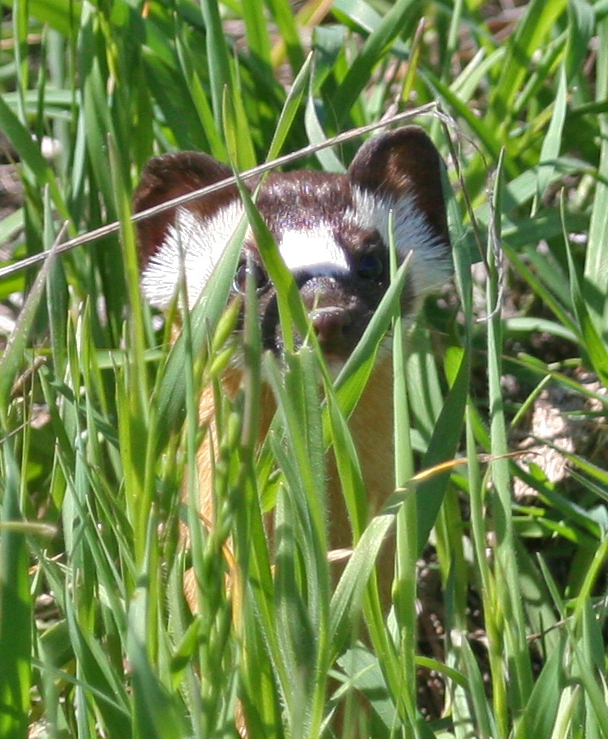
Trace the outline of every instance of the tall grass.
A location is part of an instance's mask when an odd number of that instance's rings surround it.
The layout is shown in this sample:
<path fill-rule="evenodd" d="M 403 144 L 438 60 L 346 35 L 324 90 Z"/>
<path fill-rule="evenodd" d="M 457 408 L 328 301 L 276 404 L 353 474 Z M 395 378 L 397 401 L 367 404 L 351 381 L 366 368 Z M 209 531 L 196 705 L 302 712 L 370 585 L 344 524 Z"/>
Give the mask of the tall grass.
<path fill-rule="evenodd" d="M 0 223 L 0 241 L 9 243 L 14 260 L 56 249 L 59 242 L 116 221 L 120 230 L 29 270 L 0 271 L 0 299 L 14 327 L 0 357 L 0 736 L 236 737 L 235 712 L 244 711 L 251 737 L 375 737 L 537 739 L 608 737 L 605 631 L 608 475 L 606 468 L 608 225 L 608 2 L 536 0 L 518 7 L 466 2 L 311 0 L 298 6 L 285 0 L 166 2 L 16 0 L 3 6 L 0 46 L 0 127 L 11 143 L 24 188 L 23 204 Z M 286 351 L 284 368 L 261 353 L 252 294 L 245 310 L 246 380 L 236 399 L 221 397 L 219 379 L 231 353 L 235 311 L 223 314 L 240 244 L 233 240 L 206 300 L 186 320 L 174 346 L 140 298 L 130 199 L 145 161 L 153 154 L 180 149 L 201 149 L 241 170 L 378 119 L 386 112 L 435 101 L 440 111 L 421 120 L 444 155 L 454 195 L 448 201 L 457 285 L 427 303 L 404 360 L 395 330 L 397 491 L 380 514 L 368 522 L 366 493 L 345 421 L 371 370 L 376 345 L 394 313 L 389 295 L 354 363 L 334 388 L 325 377 L 323 406 L 316 395 L 320 366 L 314 347 Z M 220 407 L 214 493 L 217 518 L 210 530 L 199 521 L 195 503 L 195 454 L 201 440 L 195 398 L 209 383 L 216 386 Z M 354 551 L 337 586 L 328 567 L 325 451 L 332 442 L 354 531 Z M 514 455 L 534 410 L 567 398 L 561 411 L 572 429 L 529 460 Z M 385 624 L 372 571 L 379 546 L 396 518 L 395 610 Z M 279 410 L 262 450 L 256 444 L 262 365 Z M 296 163 L 340 172 L 361 142 L 353 139 Z M 301 320 L 271 242 L 264 246 L 288 323 Z M 183 572 L 192 564 L 200 584 L 197 615 L 184 605 Z M 550 445 L 565 447 L 566 474 L 552 478 L 543 461 Z M 40 153 L 44 136 L 59 143 L 52 161 Z M 188 525 L 192 548 L 184 553 L 179 533 Z M 265 534 L 264 517 L 272 510 L 275 538 Z M 339 704 L 341 725 L 331 718 Z"/>

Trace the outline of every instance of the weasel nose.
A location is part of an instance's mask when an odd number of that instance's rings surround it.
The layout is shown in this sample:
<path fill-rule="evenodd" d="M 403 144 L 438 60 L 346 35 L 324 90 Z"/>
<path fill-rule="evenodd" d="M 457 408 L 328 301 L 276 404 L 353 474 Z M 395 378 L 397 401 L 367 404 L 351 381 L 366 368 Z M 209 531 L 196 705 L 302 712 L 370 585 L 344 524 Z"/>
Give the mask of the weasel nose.
<path fill-rule="evenodd" d="M 323 307 L 314 309 L 310 314 L 310 318 L 317 335 L 320 344 L 324 352 L 340 354 L 344 348 L 345 340 L 345 330 L 351 322 L 351 314 L 345 309 L 340 307 L 333 306 L 329 307 Z"/>

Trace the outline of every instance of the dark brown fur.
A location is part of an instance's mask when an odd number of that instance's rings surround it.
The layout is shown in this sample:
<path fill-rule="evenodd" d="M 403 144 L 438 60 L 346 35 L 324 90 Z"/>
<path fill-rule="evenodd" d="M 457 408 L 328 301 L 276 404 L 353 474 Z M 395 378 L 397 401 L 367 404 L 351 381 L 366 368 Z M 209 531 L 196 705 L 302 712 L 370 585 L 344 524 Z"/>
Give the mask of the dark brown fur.
<path fill-rule="evenodd" d="M 304 172 L 270 175 L 263 185 L 256 205 L 276 239 L 286 230 L 308 231 L 321 221 L 335 224 L 335 239 L 345 250 L 354 266 L 352 274 L 338 280 L 331 275 L 296 274 L 301 293 L 327 359 L 345 361 L 349 356 L 382 298 L 389 280 L 386 245 L 378 242 L 379 234 L 345 222 L 345 214 L 352 205 L 352 188 L 356 186 L 378 197 L 394 200 L 411 196 L 442 250 L 440 259 L 449 260 L 449 243 L 438 152 L 426 134 L 418 127 L 406 127 L 371 139 L 360 148 L 346 175 Z M 392 367 L 390 352 L 383 354 L 350 421 L 373 511 L 378 509 L 394 489 Z M 134 202 L 136 212 L 229 177 L 231 170 L 203 154 L 188 152 L 153 159 L 144 171 Z M 207 387 L 201 396 L 199 418 L 211 430 L 198 455 L 201 514 L 211 521 L 212 451 L 217 446 L 213 392 Z M 352 547 L 352 533 L 335 466 L 330 458 L 328 487 L 331 548 Z M 282 340 L 272 285 L 262 284 L 259 297 L 264 347 L 280 354 Z M 175 215 L 174 209 L 137 225 L 144 266 L 164 241 Z M 237 197 L 234 185 L 186 206 L 204 222 Z M 374 281 L 357 273 L 357 265 L 365 254 L 382 252 L 384 261 L 379 267 L 384 272 Z M 405 316 L 416 311 L 419 304 L 419 289 L 411 277 L 405 288 L 401 306 Z M 274 411 L 274 400 L 268 387 L 263 388 L 261 436 L 265 435 Z M 224 379 L 225 392 L 234 397 L 242 380 L 238 371 L 231 369 Z M 393 568 L 382 566 L 381 583 L 387 602 Z M 244 243 L 244 254 L 264 267 L 253 241 Z M 190 578 L 186 592 L 191 607 L 197 605 L 194 583 Z"/>

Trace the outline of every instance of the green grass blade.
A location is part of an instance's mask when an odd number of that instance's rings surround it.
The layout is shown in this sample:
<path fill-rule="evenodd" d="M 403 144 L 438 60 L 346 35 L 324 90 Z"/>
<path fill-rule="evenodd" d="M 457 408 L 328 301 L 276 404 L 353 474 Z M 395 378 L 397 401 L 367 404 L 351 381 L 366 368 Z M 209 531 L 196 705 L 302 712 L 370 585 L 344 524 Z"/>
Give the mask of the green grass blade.
<path fill-rule="evenodd" d="M 305 52 L 301 43 L 295 18 L 292 4 L 287 0 L 267 0 L 267 4 L 279 30 L 282 39 L 286 47 L 291 67 L 294 74 L 301 68 L 305 60 Z"/>
<path fill-rule="evenodd" d="M 542 146 L 540 157 L 537 194 L 538 201 L 542 198 L 555 173 L 555 167 L 553 163 L 558 157 L 560 153 L 562 142 L 563 128 L 566 114 L 567 98 L 567 81 L 565 68 L 562 66 L 559 78 L 558 89 L 554 104 L 553 115 Z"/>
<path fill-rule="evenodd" d="M 212 276 L 192 313 L 192 350 L 196 356 L 202 351 L 210 339 L 224 309 L 232 285 L 238 259 L 241 252 L 242 242 L 247 226 L 246 222 L 242 222 L 235 232 Z M 185 358 L 185 340 L 181 334 L 168 354 L 158 395 L 159 415 L 164 421 L 158 440 L 158 449 L 165 445 L 170 430 L 175 428 L 183 416 L 185 389 L 183 381 L 183 370 Z"/>
<path fill-rule="evenodd" d="M 286 139 L 291 130 L 299 110 L 305 92 L 306 86 L 310 79 L 312 72 L 312 68 L 313 56 L 309 55 L 299 71 L 291 86 L 287 98 L 279 116 L 270 146 L 266 157 L 269 161 L 279 156 Z"/>
<path fill-rule="evenodd" d="M 421 4 L 415 0 L 398 0 L 381 19 L 376 27 L 366 40 L 363 48 L 351 65 L 345 78 L 341 83 L 332 102 L 339 121 L 344 121 L 364 87 L 378 61 L 398 36 L 408 37 L 414 30 L 421 10 Z M 340 9 L 347 14 L 356 3 L 347 4 L 343 2 Z"/>
<path fill-rule="evenodd" d="M 27 733 L 31 683 L 30 657 L 32 641 L 32 605 L 29 587 L 28 556 L 24 531 L 14 529 L 9 526 L 24 519 L 20 499 L 20 475 L 12 438 L 4 438 L 0 448 L 3 482 L 3 495 L 0 528 L 0 735 L 8 737 L 25 737 Z M 3 435 L 8 430 L 3 422 Z"/>
<path fill-rule="evenodd" d="M 209 79 L 213 112 L 216 126 L 218 130 L 222 130 L 222 111 L 225 89 L 231 89 L 231 80 L 229 56 L 221 20 L 218 4 L 216 0 L 203 0 L 200 5 L 206 31 L 206 54 L 209 67 Z"/>
<path fill-rule="evenodd" d="M 510 37 L 508 45 L 509 49 L 507 58 L 502 66 L 501 76 L 492 96 L 492 105 L 496 116 L 505 116 L 501 119 L 492 117 L 495 123 L 500 124 L 500 120 L 509 120 L 510 112 L 513 108 L 516 96 L 521 87 L 528 71 L 531 57 L 541 46 L 553 25 L 566 8 L 566 2 L 562 0 L 547 3 L 542 0 L 533 0 L 527 5 L 525 15 L 515 32 Z"/>
<path fill-rule="evenodd" d="M 54 203 L 61 217 L 70 223 L 69 236 L 75 236 L 69 212 L 66 206 L 65 201 L 51 168 L 42 155 L 39 148 L 29 133 L 4 101 L 0 95 L 0 127 L 18 152 L 21 158 L 32 171 L 40 187 L 48 186 Z"/>
<path fill-rule="evenodd" d="M 583 294 L 569 242 L 567 227 L 564 221 L 564 241 L 567 253 L 572 301 L 579 328 L 580 335 L 582 343 L 588 353 L 589 359 L 605 387 L 608 384 L 608 349 L 593 321 L 587 306 L 587 302 Z"/>
<path fill-rule="evenodd" d="M 463 352 L 456 366 L 455 378 L 436 423 L 424 460 L 424 467 L 428 469 L 455 458 L 461 437 L 469 383 L 469 364 L 467 355 Z M 417 490 L 418 506 L 418 542 L 419 554 L 424 548 L 439 511 L 449 480 L 449 472 L 444 472 L 420 483 Z"/>
<path fill-rule="evenodd" d="M 27 341 L 35 320 L 37 310 L 42 298 L 47 278 L 51 269 L 54 257 L 54 248 L 50 248 L 48 256 L 36 278 L 7 345 L 0 359 L 0 421 L 5 431 L 8 418 L 9 398 L 12 384 L 16 378 L 18 372 L 23 361 Z"/>
<path fill-rule="evenodd" d="M 605 246 L 608 241 L 608 114 L 605 112 L 599 115 L 599 124 L 601 139 L 598 177 L 591 215 L 584 273 L 587 301 L 595 327 L 604 337 L 608 329 L 608 318 L 604 297 L 608 291 L 608 255 Z M 606 49 L 608 42 L 608 27 L 605 20 L 599 27 L 598 67 L 600 72 L 596 92 L 596 98 L 606 100 L 608 96 L 608 53 Z"/>

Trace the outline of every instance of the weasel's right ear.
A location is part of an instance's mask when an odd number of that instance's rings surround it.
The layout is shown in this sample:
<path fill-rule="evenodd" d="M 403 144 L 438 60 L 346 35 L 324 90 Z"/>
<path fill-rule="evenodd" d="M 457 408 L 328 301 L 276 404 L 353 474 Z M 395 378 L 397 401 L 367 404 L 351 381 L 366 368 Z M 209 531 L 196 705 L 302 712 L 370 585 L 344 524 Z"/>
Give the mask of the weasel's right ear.
<path fill-rule="evenodd" d="M 139 212 L 210 185 L 232 176 L 231 168 L 200 152 L 180 152 L 152 158 L 144 167 L 140 184 L 135 193 L 133 200 L 133 211 Z M 156 216 L 137 222 L 137 228 L 142 266 L 146 264 L 150 258 L 164 243 L 170 228 L 175 222 L 176 208 L 171 208 Z M 205 220 L 211 217 L 221 208 L 238 198 L 238 189 L 233 185 L 179 207 L 187 208 L 197 219 Z"/>
<path fill-rule="evenodd" d="M 368 191 L 381 196 L 387 194 L 395 203 L 407 195 L 413 197 L 417 206 L 424 215 L 435 236 L 444 244 L 447 252 L 450 242 L 442 185 L 440 155 L 428 135 L 418 126 L 413 125 L 397 129 L 372 137 L 360 147 L 349 169 L 349 177 L 351 182 Z"/>

